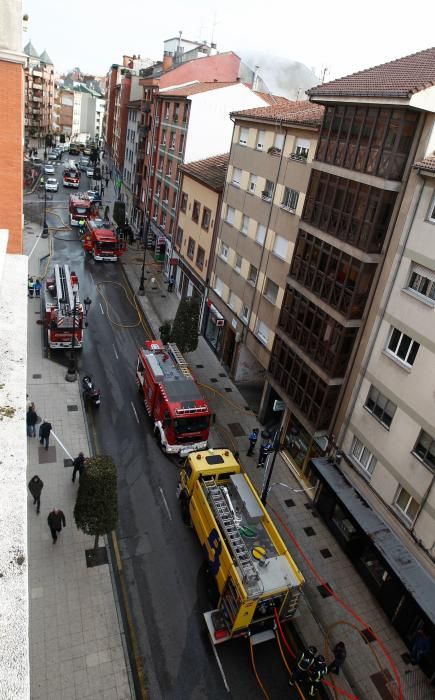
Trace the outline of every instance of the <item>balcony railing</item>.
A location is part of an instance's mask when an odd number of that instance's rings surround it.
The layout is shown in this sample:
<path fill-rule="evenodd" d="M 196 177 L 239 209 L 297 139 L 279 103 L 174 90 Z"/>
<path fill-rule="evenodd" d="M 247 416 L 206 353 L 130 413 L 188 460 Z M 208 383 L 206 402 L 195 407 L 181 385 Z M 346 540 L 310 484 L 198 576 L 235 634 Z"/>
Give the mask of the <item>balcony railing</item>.
<path fill-rule="evenodd" d="M 289 159 L 302 163 L 307 163 L 307 160 L 308 156 L 303 155 L 295 153 L 291 153 L 289 156 Z"/>
<path fill-rule="evenodd" d="M 261 196 L 261 197 L 264 201 L 271 202 L 272 200 L 272 193 L 268 191 L 262 191 Z"/>

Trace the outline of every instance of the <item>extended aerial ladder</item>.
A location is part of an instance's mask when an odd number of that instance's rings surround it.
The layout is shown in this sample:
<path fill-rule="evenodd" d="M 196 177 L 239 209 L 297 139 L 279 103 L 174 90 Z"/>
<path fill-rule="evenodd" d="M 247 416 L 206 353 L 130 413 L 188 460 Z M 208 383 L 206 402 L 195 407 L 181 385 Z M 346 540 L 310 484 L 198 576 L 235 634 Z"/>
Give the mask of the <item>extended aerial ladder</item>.
<path fill-rule="evenodd" d="M 54 277 L 47 280 L 47 291 L 51 293 L 51 298 L 46 292 L 45 299 L 45 318 L 48 335 L 48 343 L 51 348 L 65 348 L 71 346 L 73 333 L 74 333 L 74 344 L 76 348 L 82 347 L 83 337 L 83 308 L 79 300 L 78 292 L 79 288 L 78 279 L 75 272 L 70 271 L 68 264 L 54 264 Z"/>

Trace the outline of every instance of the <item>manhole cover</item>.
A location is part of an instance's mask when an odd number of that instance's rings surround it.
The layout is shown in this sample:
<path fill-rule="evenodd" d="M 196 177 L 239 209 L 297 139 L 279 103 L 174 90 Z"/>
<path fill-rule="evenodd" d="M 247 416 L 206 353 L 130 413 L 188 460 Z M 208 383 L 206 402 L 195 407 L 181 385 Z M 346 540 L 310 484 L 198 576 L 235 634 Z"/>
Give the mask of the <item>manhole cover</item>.
<path fill-rule="evenodd" d="M 73 464 L 72 460 L 68 458 L 69 459 L 64 459 L 64 468 L 72 467 L 73 465 Z"/>
<path fill-rule="evenodd" d="M 326 584 L 317 587 L 318 590 L 323 599 L 331 596 L 332 594 L 330 587 L 328 583 L 324 583 Z"/>
<path fill-rule="evenodd" d="M 304 528 L 303 527 L 304 531 L 308 537 L 315 536 L 316 534 L 314 529 L 310 526 Z"/>
<path fill-rule="evenodd" d="M 294 507 L 295 505 L 295 501 L 294 503 L 293 499 L 286 499 L 284 502 L 287 507 Z"/>
<path fill-rule="evenodd" d="M 68 411 L 71 412 L 78 411 L 78 406 L 76 405 L 68 405 L 67 408 Z"/>
<path fill-rule="evenodd" d="M 90 568 L 108 563 L 106 547 L 98 547 L 97 550 L 91 549 L 85 550 L 86 562 L 87 567 Z"/>
<path fill-rule="evenodd" d="M 225 390 L 225 392 L 229 393 L 233 391 L 232 388 L 226 387 Z"/>
<path fill-rule="evenodd" d="M 245 435 L 245 432 L 240 423 L 231 423 L 229 424 L 228 425 L 228 429 L 229 428 L 234 437 L 241 437 Z"/>
<path fill-rule="evenodd" d="M 32 377 L 34 379 L 38 379 L 42 378 L 42 375 L 40 374 L 33 374 Z"/>
<path fill-rule="evenodd" d="M 332 557 L 331 551 L 330 553 L 329 549 L 325 548 L 325 549 L 320 550 L 320 552 L 323 558 L 327 559 Z"/>
<path fill-rule="evenodd" d="M 38 450 L 39 464 L 45 464 L 52 463 L 56 462 L 56 450 L 55 446 L 49 446 L 47 451 L 43 445 L 41 445 Z"/>

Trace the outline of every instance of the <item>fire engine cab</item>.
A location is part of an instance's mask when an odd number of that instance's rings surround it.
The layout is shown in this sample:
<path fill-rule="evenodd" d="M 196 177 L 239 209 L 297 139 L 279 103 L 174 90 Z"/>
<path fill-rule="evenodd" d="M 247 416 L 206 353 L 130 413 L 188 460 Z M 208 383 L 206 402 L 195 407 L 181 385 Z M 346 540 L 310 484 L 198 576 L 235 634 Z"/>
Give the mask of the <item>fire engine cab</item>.
<path fill-rule="evenodd" d="M 78 189 L 80 182 L 80 174 L 74 162 L 73 161 L 69 161 L 63 172 L 63 187 L 72 187 Z"/>
<path fill-rule="evenodd" d="M 190 453 L 180 473 L 180 480 L 177 492 L 184 522 L 192 525 L 201 544 L 208 568 L 209 586 L 216 600 L 216 608 L 203 614 L 211 640 L 215 645 L 237 637 L 250 637 L 252 644 L 274 638 L 277 618 L 282 623 L 292 618 L 296 613 L 304 579 L 259 497 L 252 483 L 233 454 L 227 449 L 210 450 Z"/>
<path fill-rule="evenodd" d="M 86 195 L 80 194 L 73 195 L 70 195 L 69 202 L 69 210 L 70 226 L 78 226 L 80 220 L 89 220 L 95 217 L 98 210 L 93 202 Z"/>
<path fill-rule="evenodd" d="M 144 347 L 139 349 L 136 374 L 136 382 L 148 413 L 154 422 L 154 433 L 163 451 L 167 453 L 185 455 L 191 451 L 206 448 L 209 433 L 211 414 L 207 404 L 201 395 L 198 386 L 177 346 L 169 342 L 165 347 L 160 340 L 145 341 Z"/>
<path fill-rule="evenodd" d="M 69 270 L 68 265 L 55 264 L 54 269 L 54 276 L 47 279 L 45 297 L 45 323 L 47 330 L 49 348 L 59 349 L 72 347 L 72 340 L 74 331 L 74 348 L 81 348 L 83 344 L 83 307 L 79 300 L 78 292 L 79 288 L 78 278 L 74 272 Z"/>
<path fill-rule="evenodd" d="M 88 219 L 86 232 L 83 241 L 85 252 L 89 253 L 97 261 L 117 261 L 119 257 L 123 254 L 126 249 L 126 242 L 120 241 L 116 233 L 111 227 L 109 223 L 106 224 L 102 219 L 95 218 L 93 219 Z"/>

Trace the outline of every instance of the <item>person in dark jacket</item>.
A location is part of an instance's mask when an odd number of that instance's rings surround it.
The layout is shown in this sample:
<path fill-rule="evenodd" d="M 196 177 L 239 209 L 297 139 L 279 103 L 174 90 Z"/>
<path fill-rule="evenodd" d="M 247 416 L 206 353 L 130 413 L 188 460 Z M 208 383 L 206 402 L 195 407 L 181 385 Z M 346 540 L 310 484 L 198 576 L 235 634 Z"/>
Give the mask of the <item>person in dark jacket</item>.
<path fill-rule="evenodd" d="M 27 433 L 28 437 L 36 437 L 36 431 L 37 415 L 32 405 L 30 405 L 27 412 L 26 417 Z"/>
<path fill-rule="evenodd" d="M 263 441 L 260 447 L 257 468 L 263 468 L 265 465 L 266 459 L 268 455 L 273 449 L 273 442 L 268 438 Z"/>
<path fill-rule="evenodd" d="M 45 449 L 48 450 L 50 433 L 52 429 L 52 427 L 51 423 L 50 423 L 44 419 L 40 426 L 39 431 L 40 444 L 43 444 L 45 440 Z"/>
<path fill-rule="evenodd" d="M 334 655 L 334 659 L 328 666 L 328 673 L 332 672 L 339 676 L 339 670 L 341 666 L 344 662 L 346 658 L 347 654 L 346 648 L 344 642 L 340 641 L 335 646 L 333 650 Z"/>
<path fill-rule="evenodd" d="M 79 483 L 85 469 L 85 458 L 83 452 L 80 452 L 78 456 L 73 461 L 73 468 L 72 481 L 74 484 L 77 472 L 79 472 Z"/>
<path fill-rule="evenodd" d="M 327 674 L 328 670 L 325 660 L 323 656 L 319 654 L 316 657 L 313 663 L 308 672 L 308 695 L 313 698 L 317 693 L 317 689 Z"/>
<path fill-rule="evenodd" d="M 259 428 L 254 428 L 251 432 L 248 438 L 249 442 L 249 448 L 247 454 L 247 456 L 252 456 L 257 442 L 259 432 Z"/>
<path fill-rule="evenodd" d="M 41 492 L 44 485 L 42 481 L 36 474 L 29 482 L 28 485 L 29 490 L 34 499 L 34 503 L 38 507 L 36 511 L 38 515 L 40 511 L 40 502 Z"/>
<path fill-rule="evenodd" d="M 57 540 L 57 533 L 61 532 L 62 526 L 66 528 L 66 521 L 64 513 L 60 509 L 54 508 L 49 514 L 47 520 L 51 533 L 53 540 L 54 544 Z"/>
<path fill-rule="evenodd" d="M 299 654 L 296 660 L 296 665 L 297 667 L 290 678 L 289 683 L 292 687 L 296 682 L 306 680 L 309 669 L 313 666 L 317 652 L 317 648 L 314 646 L 310 646 L 307 648 L 302 650 Z"/>

